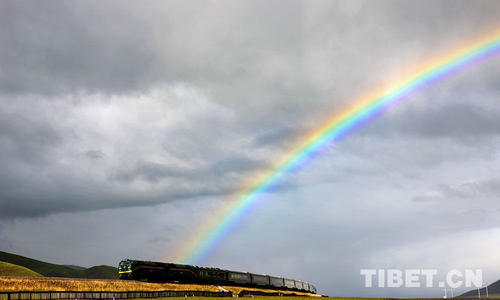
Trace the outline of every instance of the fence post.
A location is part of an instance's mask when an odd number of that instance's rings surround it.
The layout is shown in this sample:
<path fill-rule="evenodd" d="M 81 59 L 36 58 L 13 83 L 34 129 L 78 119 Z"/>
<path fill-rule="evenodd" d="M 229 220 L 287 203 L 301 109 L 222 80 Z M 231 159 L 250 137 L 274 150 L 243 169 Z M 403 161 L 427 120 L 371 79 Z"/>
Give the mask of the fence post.
<path fill-rule="evenodd" d="M 184 296 L 184 298 L 201 297 L 240 297 L 244 295 L 234 295 L 230 292 L 192 291 L 123 291 L 119 292 L 99 291 L 89 291 L 85 292 L 65 291 L 64 292 L 58 291 L 26 291 L 24 292 L 6 292 L 0 293 L 0 300 L 63 300 L 67 299 L 72 300 L 116 300 L 141 298 L 150 299 L 170 297 L 180 297 Z M 254 298 L 256 295 L 252 293 L 248 293 L 249 297 Z M 278 292 L 273 295 L 283 296 L 283 294 Z"/>

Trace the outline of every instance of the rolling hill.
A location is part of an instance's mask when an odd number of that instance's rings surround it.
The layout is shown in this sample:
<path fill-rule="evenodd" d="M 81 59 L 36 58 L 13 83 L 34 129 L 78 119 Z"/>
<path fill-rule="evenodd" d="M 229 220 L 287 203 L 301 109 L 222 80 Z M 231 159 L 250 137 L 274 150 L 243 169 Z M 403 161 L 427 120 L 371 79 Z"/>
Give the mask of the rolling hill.
<path fill-rule="evenodd" d="M 489 296 L 493 296 L 493 295 L 497 296 L 500 295 L 500 280 L 497 281 L 489 285 L 488 286 L 488 292 Z M 459 296 L 460 297 L 477 297 L 478 293 L 477 288 L 473 290 L 469 291 Z M 481 288 L 480 291 L 481 297 L 487 296 L 486 295 L 486 288 Z"/>
<path fill-rule="evenodd" d="M 116 279 L 118 271 L 117 268 L 109 266 L 96 266 L 86 269 L 77 269 L 63 265 L 59 265 L 45 262 L 14 254 L 0 251 L 0 261 L 5 262 L 26 268 L 47 277 L 59 277 L 82 278 L 105 279 Z M 30 275 L 22 275 L 26 277 Z"/>
<path fill-rule="evenodd" d="M 42 277 L 42 275 L 27 268 L 13 264 L 5 262 L 0 261 L 0 276 L 27 276 Z"/>

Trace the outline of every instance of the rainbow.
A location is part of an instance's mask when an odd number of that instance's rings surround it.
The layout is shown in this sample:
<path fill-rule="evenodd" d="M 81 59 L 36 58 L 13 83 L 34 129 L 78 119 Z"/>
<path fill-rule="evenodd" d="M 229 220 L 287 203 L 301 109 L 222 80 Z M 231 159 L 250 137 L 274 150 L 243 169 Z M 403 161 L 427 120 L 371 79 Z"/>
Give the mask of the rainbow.
<path fill-rule="evenodd" d="M 497 31 L 473 42 L 468 43 L 466 47 L 461 48 L 441 58 L 436 59 L 420 67 L 417 72 L 412 72 L 410 76 L 401 77 L 406 79 L 392 85 L 391 89 L 380 89 L 354 102 L 355 104 L 341 112 L 337 113 L 305 138 L 290 152 L 261 176 L 255 180 L 239 193 L 226 207 L 217 209 L 218 213 L 208 220 L 187 242 L 179 255 L 170 258 L 183 263 L 196 264 L 202 264 L 217 248 L 238 226 L 258 200 L 260 195 L 270 191 L 286 175 L 299 169 L 307 162 L 324 151 L 331 145 L 336 143 L 359 127 L 380 115 L 392 106 L 403 100 L 408 98 L 418 91 L 430 85 L 443 80 L 469 67 L 489 59 L 500 52 L 500 32 Z"/>

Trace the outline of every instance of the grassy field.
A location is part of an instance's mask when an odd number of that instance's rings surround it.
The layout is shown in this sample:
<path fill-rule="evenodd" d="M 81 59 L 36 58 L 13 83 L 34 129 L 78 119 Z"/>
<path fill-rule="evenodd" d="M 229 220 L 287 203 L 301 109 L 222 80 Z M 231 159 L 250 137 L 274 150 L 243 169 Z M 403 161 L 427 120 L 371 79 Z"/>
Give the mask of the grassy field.
<path fill-rule="evenodd" d="M 151 283 L 136 281 L 114 280 L 75 279 L 69 278 L 28 277 L 0 277 L 0 291 L 163 291 L 167 290 L 172 291 L 210 291 L 217 292 L 221 291 L 217 286 L 213 285 L 187 284 L 167 283 Z M 276 290 L 252 288 L 248 287 L 226 286 L 221 287 L 236 294 L 243 290 L 271 292 L 276 292 Z M 294 292 L 293 293 L 307 296 L 313 294 Z M 280 291 L 286 294 L 292 293 L 292 291 Z"/>
<path fill-rule="evenodd" d="M 221 286 L 225 289 L 231 291 L 234 295 L 239 294 L 242 290 L 253 291 L 260 291 L 272 293 L 278 291 L 273 289 L 253 288 L 247 287 L 227 286 Z M 281 292 L 285 294 L 289 294 L 293 293 L 299 295 L 308 296 L 306 297 L 315 296 L 319 296 L 317 295 L 303 292 L 291 291 L 282 290 Z"/>
<path fill-rule="evenodd" d="M 172 290 L 187 290 L 220 291 L 217 287 L 208 285 L 204 286 L 177 284 L 172 283 L 160 284 L 134 281 L 112 280 L 75 279 L 66 278 L 32 277 L 0 277 L 0 291 L 149 291 Z"/>
<path fill-rule="evenodd" d="M 0 261 L 0 276 L 26 276 L 41 277 L 42 275 L 27 268 L 13 264 L 5 262 Z"/>

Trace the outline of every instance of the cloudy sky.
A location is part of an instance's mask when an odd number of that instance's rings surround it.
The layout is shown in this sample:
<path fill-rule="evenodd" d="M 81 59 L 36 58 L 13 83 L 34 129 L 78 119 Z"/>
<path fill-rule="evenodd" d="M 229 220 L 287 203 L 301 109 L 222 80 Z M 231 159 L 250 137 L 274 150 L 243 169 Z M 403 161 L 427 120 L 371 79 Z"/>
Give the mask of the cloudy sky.
<path fill-rule="evenodd" d="M 500 1 L 355 1 L 73 1 L 0 1 L 0 244 L 0 249 L 56 263 L 90 266 L 101 264 L 116 265 L 124 257 L 165 261 L 207 216 L 213 215 L 240 188 L 287 152 L 302 137 L 361 95 L 391 83 L 427 60 L 444 55 L 499 26 Z M 451 269 L 482 269 L 485 283 L 500 279 L 500 197 L 500 56 L 474 67 L 415 95 L 340 143 L 283 182 L 283 187 L 261 197 L 262 201 L 208 261 L 207 265 L 290 277 L 314 283 L 322 294 L 352 296 L 442 296 L 442 289 L 411 289 L 364 288 L 360 268 L 435 268 L 444 273 Z"/>

